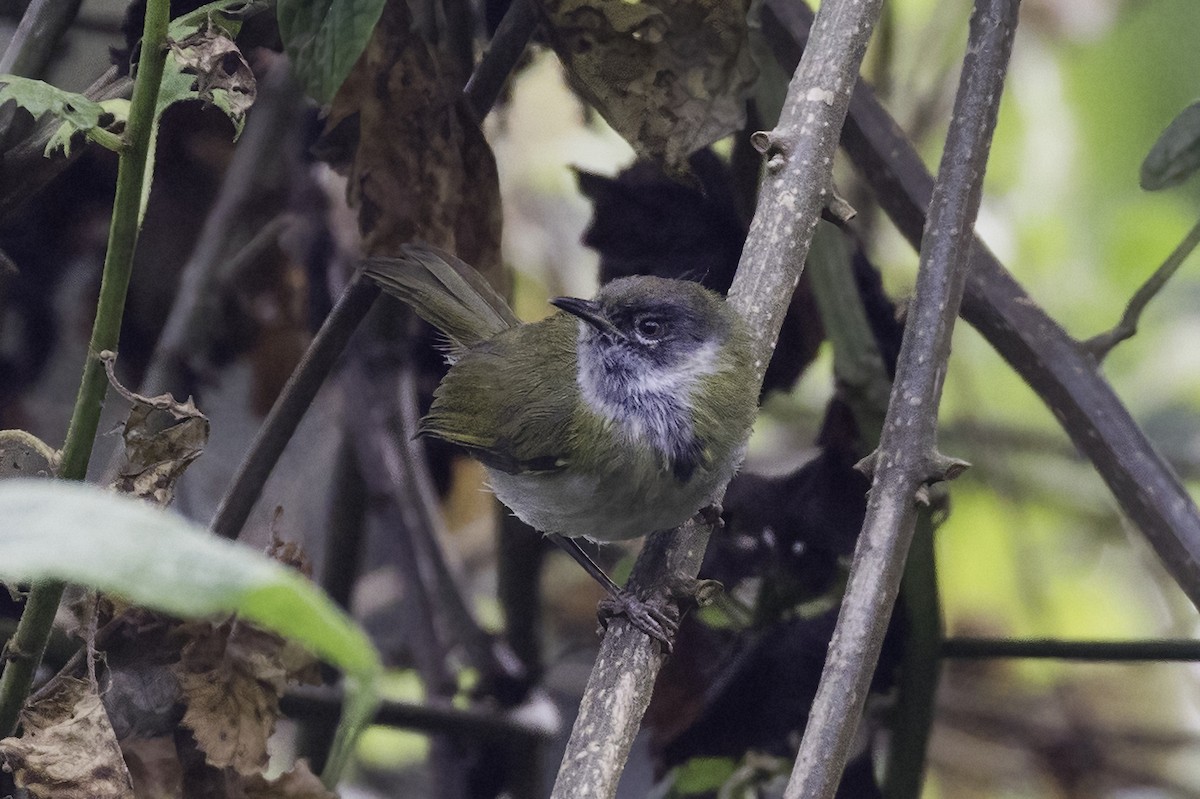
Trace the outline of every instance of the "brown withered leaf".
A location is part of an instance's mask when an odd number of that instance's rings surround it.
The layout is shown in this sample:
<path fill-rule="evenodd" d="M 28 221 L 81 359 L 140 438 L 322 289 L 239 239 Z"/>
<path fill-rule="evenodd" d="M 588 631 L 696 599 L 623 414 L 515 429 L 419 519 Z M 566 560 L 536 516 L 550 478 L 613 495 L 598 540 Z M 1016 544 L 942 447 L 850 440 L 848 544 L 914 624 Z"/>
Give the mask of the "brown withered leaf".
<path fill-rule="evenodd" d="M 640 156 L 660 163 L 671 173 L 685 173 L 688 155 L 742 128 L 746 101 L 758 74 L 747 37 L 747 0 L 543 0 L 553 47 L 568 70 L 572 84 L 631 145 Z"/>
<path fill-rule="evenodd" d="M 287 772 L 272 780 L 267 779 L 261 775 L 254 775 L 244 780 L 242 796 L 246 799 L 337 799 L 337 795 L 325 788 L 318 777 L 312 773 L 306 761 L 300 760 Z"/>
<path fill-rule="evenodd" d="M 190 35 L 169 45 L 183 72 L 195 76 L 194 89 L 199 98 L 206 103 L 217 105 L 235 121 L 242 120 L 256 98 L 256 82 L 252 70 L 235 43 L 222 28 L 209 22 Z"/>
<path fill-rule="evenodd" d="M 57 677 L 40 700 L 26 707 L 21 713 L 22 737 L 0 740 L 0 750 L 19 787 L 25 788 L 35 799 L 133 799 L 134 795 L 130 776 L 94 683 L 69 677 Z"/>
<path fill-rule="evenodd" d="M 0 479 L 11 477 L 53 477 L 57 467 L 58 453 L 35 436 L 23 430 L 0 430 Z"/>
<path fill-rule="evenodd" d="M 209 433 L 209 419 L 195 407 L 191 397 L 181 404 L 168 394 L 146 397 L 130 391 L 120 384 L 113 371 L 115 356 L 102 352 L 110 383 L 116 391 L 133 405 L 123 431 L 125 446 L 124 461 L 112 486 L 117 490 L 142 498 L 164 507 L 172 502 L 176 482 L 191 463 L 203 452 Z"/>
<path fill-rule="evenodd" d="M 500 210 L 498 178 L 494 158 L 478 126 L 463 105 L 454 67 L 446 63 L 412 26 L 406 2 L 388 2 L 365 51 L 332 102 L 326 128 L 326 141 L 335 142 L 342 162 L 334 165 L 349 168 L 348 201 L 357 210 L 366 255 L 395 254 L 400 245 L 419 238 L 446 249 L 479 268 L 492 280 L 500 270 Z"/>
<path fill-rule="evenodd" d="M 305 650 L 273 634 L 243 622 L 231 620 L 220 624 L 198 622 L 182 625 L 179 631 L 191 639 L 183 646 L 180 662 L 171 667 L 179 681 L 186 709 L 182 724 L 192 730 L 197 743 L 211 765 L 221 768 L 231 768 L 243 775 L 259 774 L 267 763 L 267 743 L 279 714 L 279 699 L 288 683 L 310 678 L 316 662 Z"/>

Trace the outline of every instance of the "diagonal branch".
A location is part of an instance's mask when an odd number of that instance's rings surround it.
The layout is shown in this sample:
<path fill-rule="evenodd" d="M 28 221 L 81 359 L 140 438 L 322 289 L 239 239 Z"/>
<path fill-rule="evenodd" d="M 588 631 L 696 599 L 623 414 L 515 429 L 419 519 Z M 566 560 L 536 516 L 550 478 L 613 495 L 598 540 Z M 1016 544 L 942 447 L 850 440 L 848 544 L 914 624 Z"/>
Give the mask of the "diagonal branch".
<path fill-rule="evenodd" d="M 976 0 L 956 103 L 926 224 L 914 299 L 909 313 L 887 415 L 877 451 L 872 457 L 875 473 L 864 522 L 826 664 L 785 798 L 823 799 L 834 795 L 852 744 L 899 584 L 915 525 L 917 491 L 925 484 L 945 478 L 945 458 L 936 452 L 937 415 L 954 326 L 965 285 L 973 241 L 972 230 L 982 191 L 982 181 L 1015 31 L 1019 0 Z"/>
<path fill-rule="evenodd" d="M 728 300 L 746 319 L 754 336 L 757 378 L 761 381 L 792 294 L 800 275 L 816 222 L 830 195 L 831 168 L 839 134 L 866 45 L 880 10 L 881 0 L 824 0 L 817 18 L 815 35 L 790 84 L 780 122 L 772 132 L 755 134 L 755 144 L 768 158 L 756 212 Z M 552 795 L 556 799 L 564 797 L 612 797 L 664 658 L 652 641 L 619 618 L 610 623 L 585 692 Z M 627 586 L 639 594 L 664 593 L 672 576 L 696 577 L 711 531 L 691 521 L 675 531 L 650 535 Z"/>

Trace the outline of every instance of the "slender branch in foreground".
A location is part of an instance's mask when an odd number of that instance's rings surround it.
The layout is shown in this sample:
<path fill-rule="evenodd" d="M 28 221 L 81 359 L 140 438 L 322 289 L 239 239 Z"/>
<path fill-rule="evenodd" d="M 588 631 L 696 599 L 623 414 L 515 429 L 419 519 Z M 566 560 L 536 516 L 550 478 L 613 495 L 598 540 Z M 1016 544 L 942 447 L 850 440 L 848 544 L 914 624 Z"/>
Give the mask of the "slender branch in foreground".
<path fill-rule="evenodd" d="M 824 0 L 818 13 L 815 35 L 790 84 L 780 122 L 772 132 L 756 134 L 755 144 L 768 158 L 756 212 L 729 297 L 730 304 L 747 319 L 755 342 L 756 376 L 761 381 L 808 250 L 813 230 L 830 193 L 831 168 L 840 130 L 866 45 L 880 8 L 880 0 Z M 619 617 L 610 623 L 593 668 L 552 794 L 556 798 L 613 796 L 664 658 L 657 645 Z M 626 586 L 641 595 L 664 594 L 670 576 L 696 577 L 707 545 L 710 529 L 691 521 L 675 531 L 651 534 Z"/>
<path fill-rule="evenodd" d="M 215 534 L 232 539 L 238 536 L 277 461 L 350 338 L 380 293 L 377 284 L 357 273 L 334 306 L 272 407 L 237 471 L 210 524 L 210 528 Z"/>
<path fill-rule="evenodd" d="M 963 659 L 1004 658 L 1049 659 L 1096 662 L 1160 662 L 1164 661 L 1193 662 L 1200 661 L 1200 641 L 1191 639 L 1138 640 L 1124 641 L 1070 641 L 1054 639 L 995 639 L 956 637 L 942 641 L 940 654 L 942 658 Z"/>
<path fill-rule="evenodd" d="M 82 0 L 33 0 L 26 9 L 9 43 L 0 59 L 0 73 L 13 74 L 35 78 L 41 78 L 62 36 L 77 16 Z"/>
<path fill-rule="evenodd" d="M 1148 304 L 1161 290 L 1200 242 L 1200 221 L 1199 219 L 1167 258 L 1135 293 L 1128 304 L 1120 320 L 1114 327 L 1083 342 L 1082 346 L 1093 354 L 1098 363 L 1102 361 L 1117 344 L 1132 337 L 1136 334 L 1141 315 Z"/>
<path fill-rule="evenodd" d="M 784 794 L 787 799 L 826 799 L 835 793 L 851 747 L 899 585 L 916 518 L 916 494 L 923 485 L 948 478 L 952 462 L 936 451 L 936 423 L 952 333 L 965 285 L 973 239 L 972 230 L 982 191 L 981 186 L 1015 30 L 1019 0 L 976 0 L 957 98 L 939 173 L 930 204 L 913 303 L 908 316 L 889 407 L 878 450 L 870 457 L 875 472 L 867 510 L 830 649 L 792 775 Z"/>
<path fill-rule="evenodd" d="M 972 324 L 1051 409 L 1077 448 L 1092 462 L 1126 515 L 1141 530 L 1182 589 L 1200 609 L 1200 511 L 1167 462 L 1158 453 L 1098 369 L 1096 360 L 1039 307 L 977 237 L 961 311 L 964 320 Z M 853 95 L 842 144 L 890 219 L 913 246 L 919 246 L 933 182 L 919 155 L 865 83 L 860 82 Z M 763 30 L 781 63 L 795 63 L 813 16 L 803 4 L 780 0 L 766 0 Z"/>
<path fill-rule="evenodd" d="M 126 145 L 119 158 L 118 176 L 98 304 L 79 389 L 62 452 L 59 477 L 72 480 L 85 480 L 108 382 L 100 352 L 116 351 L 138 235 L 138 214 L 157 98 L 166 60 L 166 37 L 169 18 L 169 0 L 149 0 L 146 8 L 141 53 L 125 137 Z M 65 585 L 49 580 L 33 585 L 16 632 L 8 645 L 8 656 L 0 682 L 0 736 L 12 735 L 35 672 L 42 658 Z"/>
<path fill-rule="evenodd" d="M 378 285 L 356 273 L 328 316 L 275 402 L 232 481 L 209 526 L 214 532 L 229 539 L 237 537 L 254 507 L 272 470 L 349 340 L 380 294 Z M 503 46 L 496 42 L 471 76 L 465 96 L 468 106 L 477 119 L 484 119 L 509 73 L 514 68 L 535 26 L 518 22 L 506 24 L 510 14 L 521 18 L 528 13 L 529 0 L 516 0 L 505 15 L 497 34 L 506 33 Z M 493 92 L 482 87 L 496 87 Z"/>

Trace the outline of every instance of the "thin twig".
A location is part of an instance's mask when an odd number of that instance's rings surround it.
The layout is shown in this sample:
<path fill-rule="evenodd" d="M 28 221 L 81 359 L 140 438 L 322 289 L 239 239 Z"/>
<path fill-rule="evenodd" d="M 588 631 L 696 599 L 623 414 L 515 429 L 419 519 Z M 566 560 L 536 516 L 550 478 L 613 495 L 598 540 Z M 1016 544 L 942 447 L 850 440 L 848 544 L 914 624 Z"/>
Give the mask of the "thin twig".
<path fill-rule="evenodd" d="M 916 494 L 921 485 L 949 477 L 950 461 L 936 451 L 936 423 L 952 331 L 965 285 L 983 176 L 1015 30 L 1019 0 L 976 0 L 955 108 L 929 210 L 914 298 L 908 317 L 888 412 L 878 450 L 872 457 L 874 477 L 867 510 L 826 664 L 791 777 L 784 794 L 787 799 L 823 799 L 834 796 L 851 747 L 898 589 L 916 518 Z"/>
<path fill-rule="evenodd" d="M 1199 219 L 1167 258 L 1135 293 L 1129 302 L 1120 320 L 1114 327 L 1083 342 L 1082 346 L 1092 354 L 1098 362 L 1102 362 L 1111 350 L 1119 343 L 1132 337 L 1136 334 L 1141 315 L 1148 304 L 1161 290 L 1200 242 L 1200 221 Z"/>
<path fill-rule="evenodd" d="M 1171 468 L 1152 445 L 1098 369 L 1095 360 L 1032 299 L 977 237 L 962 306 L 962 318 L 977 329 L 1054 413 L 1076 447 L 1092 462 L 1126 515 L 1141 530 L 1182 590 L 1200 608 L 1200 511 Z M 918 153 L 866 84 L 860 81 L 853 95 L 842 143 L 855 166 L 864 176 L 887 215 L 913 246 L 919 246 L 933 182 Z M 784 0 L 766 0 L 762 29 L 781 62 L 794 64 L 813 18 L 804 4 Z"/>
<path fill-rule="evenodd" d="M 880 7 L 879 0 L 824 0 L 817 18 L 817 34 L 794 75 L 778 126 L 770 133 L 756 134 L 755 141 L 768 160 L 756 212 L 729 297 L 730 304 L 746 318 L 755 342 L 756 376 L 761 381 L 801 271 L 814 228 L 829 195 L 833 154 L 865 48 Z M 591 674 L 553 792 L 552 797 L 609 797 L 613 795 L 663 660 L 656 644 L 619 618 L 610 623 Z M 650 535 L 627 586 L 641 595 L 665 592 L 665 583 L 672 574 L 695 578 L 708 541 L 710 529 L 690 521 L 675 531 Z"/>
<path fill-rule="evenodd" d="M 158 94 L 166 61 L 166 38 L 169 16 L 169 0 L 147 0 L 139 66 L 125 136 L 125 146 L 120 154 L 116 192 L 96 314 L 80 385 L 61 456 L 60 477 L 71 480 L 85 480 L 108 382 L 100 352 L 116 351 L 138 235 L 138 216 Z M 18 714 L 28 694 L 33 675 L 41 661 L 64 588 L 64 584 L 51 581 L 34 584 L 16 632 L 9 643 L 10 657 L 0 678 L 0 735 L 11 735 L 16 726 Z"/>
<path fill-rule="evenodd" d="M 505 83 L 521 57 L 538 21 L 538 13 L 535 0 L 513 0 L 498 26 L 478 67 L 467 82 L 464 93 L 468 105 L 478 120 L 482 120 L 494 105 Z"/>
<path fill-rule="evenodd" d="M 210 525 L 210 530 L 224 538 L 236 538 L 258 499 L 267 479 L 310 405 L 354 332 L 380 293 L 377 284 L 356 274 L 334 306 L 272 407 L 221 501 Z"/>
<path fill-rule="evenodd" d="M 529 742 L 551 739 L 557 730 L 553 723 L 537 725 L 530 719 L 522 719 L 479 710 L 462 709 L 448 705 L 438 706 L 391 701 L 385 701 L 380 705 L 372 723 L 429 733 L 470 737 L 488 741 L 507 741 L 514 738 Z M 342 695 L 340 689 L 325 687 L 294 687 L 281 698 L 280 710 L 290 718 L 319 720 L 325 719 L 334 724 L 341 715 Z"/>
<path fill-rule="evenodd" d="M 943 641 L 940 653 L 943 658 L 962 659 L 1018 658 L 1031 659 L 1049 659 L 1096 662 L 1200 662 L 1200 641 L 1191 639 L 1136 640 L 1124 641 L 1070 641 L 1054 639 L 997 639 L 954 637 Z"/>

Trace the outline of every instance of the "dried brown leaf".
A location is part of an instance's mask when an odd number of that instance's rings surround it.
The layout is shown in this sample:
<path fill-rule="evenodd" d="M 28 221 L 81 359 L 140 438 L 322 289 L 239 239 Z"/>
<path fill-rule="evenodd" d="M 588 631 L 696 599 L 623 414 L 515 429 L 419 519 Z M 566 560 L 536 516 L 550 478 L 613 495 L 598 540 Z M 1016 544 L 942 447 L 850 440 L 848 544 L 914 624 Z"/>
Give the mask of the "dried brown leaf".
<path fill-rule="evenodd" d="M 146 397 L 124 388 L 113 374 L 114 357 L 105 352 L 104 358 L 110 382 L 114 389 L 133 406 L 124 427 L 125 458 L 112 485 L 115 489 L 150 501 L 165 507 L 172 501 L 176 482 L 191 463 L 203 452 L 209 433 L 209 420 L 198 410 L 190 397 L 182 404 L 168 394 Z"/>
<path fill-rule="evenodd" d="M 758 75 L 747 36 L 748 0 L 645 0 L 633 4 L 624 0 L 544 0 L 552 44 L 567 68 L 573 85 L 635 149 L 639 156 L 655 160 L 672 173 L 686 172 L 687 156 L 742 127 L 746 101 Z"/>
<path fill-rule="evenodd" d="M 302 648 L 275 635 L 246 623 L 234 620 L 217 625 L 202 623 L 185 624 L 179 630 L 192 639 L 182 649 L 180 662 L 172 667 L 179 682 L 186 708 L 182 724 L 192 730 L 198 746 L 204 752 L 209 763 L 219 768 L 231 768 L 243 775 L 257 774 L 265 767 L 267 760 L 267 743 L 279 714 L 279 699 L 289 682 L 311 680 L 316 673 L 316 660 Z"/>
<path fill-rule="evenodd" d="M 395 254 L 401 244 L 420 238 L 448 250 L 495 278 L 500 269 L 500 209 L 498 179 L 493 155 L 480 130 L 463 105 L 455 70 L 413 28 L 405 2 L 389 2 L 365 51 L 333 100 L 326 131 L 344 156 L 350 152 L 348 200 L 358 213 L 366 254 Z"/>
<path fill-rule="evenodd" d="M 187 708 L 181 723 L 192 730 L 198 746 L 204 752 L 209 763 L 219 768 L 230 767 L 245 775 L 258 773 L 268 764 L 267 743 L 279 714 L 279 693 L 285 677 L 282 666 L 270 664 L 265 654 L 235 643 L 231 634 L 235 623 L 228 622 L 202 632 L 183 648 L 181 660 L 174 668 Z"/>
<path fill-rule="evenodd" d="M 245 799 L 337 799 L 337 795 L 325 788 L 318 777 L 314 775 L 305 761 L 301 760 L 296 763 L 293 768 L 273 780 L 269 780 L 260 775 L 255 775 L 244 780 L 243 790 Z"/>
<path fill-rule="evenodd" d="M 134 799 L 130 775 L 93 682 L 60 676 L 43 691 L 44 696 L 21 712 L 22 736 L 6 738 L 0 742 L 0 750 L 18 785 L 38 799 Z"/>

